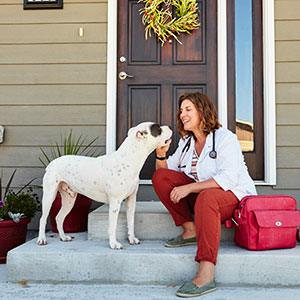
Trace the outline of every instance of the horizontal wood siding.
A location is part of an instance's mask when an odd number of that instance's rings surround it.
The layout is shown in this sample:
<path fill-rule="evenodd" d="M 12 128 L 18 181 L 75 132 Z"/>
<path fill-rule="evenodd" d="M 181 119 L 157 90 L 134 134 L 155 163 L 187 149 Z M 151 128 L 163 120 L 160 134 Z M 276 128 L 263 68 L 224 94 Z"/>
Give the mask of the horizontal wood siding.
<path fill-rule="evenodd" d="M 105 65 L 89 64 L 53 64 L 43 65 L 39 64 L 27 65 L 8 65 L 6 64 L 1 66 L 0 79 L 1 85 L 14 85 L 16 84 L 20 85 L 52 84 L 56 85 L 61 84 L 105 84 L 106 78 L 106 69 Z"/>
<path fill-rule="evenodd" d="M 72 23 L 80 25 L 87 23 L 101 23 L 107 22 L 107 3 L 93 3 L 89 2 L 85 3 L 84 2 L 78 3 L 64 3 L 64 9 L 53 9 L 31 10 L 23 10 L 23 6 L 20 1 L 19 4 L 3 5 L 1 3 L 0 18 L 0 24 L 20 24 L 24 25 L 29 24 L 59 24 Z M 56 34 L 53 31 L 52 34 Z"/>
<path fill-rule="evenodd" d="M 300 1 L 296 0 L 275 0 L 275 44 L 276 66 L 276 121 L 277 125 L 276 129 L 277 137 L 277 184 L 273 189 L 273 193 L 280 193 L 289 194 L 295 197 L 300 204 L 300 107 Z M 261 188 L 262 192 L 267 189 Z"/>
<path fill-rule="evenodd" d="M 11 44 L 45 44 L 53 43 L 58 44 L 62 43 L 63 44 L 74 43 L 78 44 L 78 32 L 80 24 L 39 24 L 38 26 L 35 24 L 26 24 L 26 26 L 21 26 L 18 24 L 11 24 L 7 25 L 1 24 L 0 29 L 1 43 L 2 45 Z M 105 33 L 107 29 L 107 23 L 97 23 L 95 24 L 84 24 L 84 36 L 80 38 L 80 42 L 89 43 L 105 43 L 107 40 L 107 35 L 102 33 Z M 50 33 L 56 33 L 54 34 L 45 34 L 45 32 Z"/>
<path fill-rule="evenodd" d="M 88 44 L 41 44 L 35 45 L 31 44 L 23 45 L 0 45 L 0 53 L 4 53 L 0 57 L 0 64 L 4 65 L 9 64 L 27 64 L 25 65 L 40 64 L 44 65 L 47 64 L 83 64 L 87 63 L 96 64 L 106 64 L 106 43 Z"/>
<path fill-rule="evenodd" d="M 63 126 L 66 125 L 70 126 L 75 125 L 85 126 L 90 125 L 105 125 L 105 107 L 101 105 L 84 105 L 76 106 L 78 105 L 40 106 L 29 106 L 1 106 L 1 114 L 4 114 L 1 118 L 2 123 L 6 125 L 18 125 L 22 126 L 31 125 L 41 126 L 46 125 L 59 125 Z"/>
<path fill-rule="evenodd" d="M 71 129 L 73 134 L 79 137 L 81 134 L 84 138 L 86 136 L 90 137 L 87 142 L 92 140 L 91 136 L 92 137 L 98 137 L 97 144 L 101 145 L 105 145 L 106 134 L 105 133 L 106 128 L 102 125 L 88 126 L 72 126 L 65 126 L 54 125 L 49 126 L 45 125 L 40 126 L 30 125 L 25 126 L 11 125 L 6 126 L 6 143 L 12 147 L 25 147 L 40 146 L 45 147 L 49 145 L 49 143 L 53 144 L 57 141 L 61 145 L 61 137 L 69 134 Z M 20 139 L 20 135 L 21 136 L 27 137 L 23 139 Z"/>
<path fill-rule="evenodd" d="M 39 85 L 35 84 L 21 85 L 0 85 L 1 105 L 95 105 L 99 104 L 104 105 L 106 102 L 106 84 L 82 84 L 84 85 L 64 84 L 43 84 Z M 24 95 L 28 95 L 25 98 Z"/>
<path fill-rule="evenodd" d="M 299 83 L 294 83 L 288 82 L 290 83 L 282 82 L 277 82 L 276 85 L 276 102 L 277 104 L 292 103 L 299 103 L 300 87 Z"/>
<path fill-rule="evenodd" d="M 16 162 L 20 157 L 23 159 L 23 163 L 22 167 L 31 168 L 39 168 L 41 164 L 41 163 L 38 159 L 40 156 L 43 160 L 40 149 L 37 147 L 31 147 L 25 146 L 27 147 L 5 147 L 2 151 L 3 155 L 0 156 L 0 164 L 6 168 L 16 168 Z M 106 150 L 102 147 L 98 147 L 97 150 L 99 148 L 99 152 L 103 152 Z M 45 149 L 47 150 L 46 146 Z"/>
<path fill-rule="evenodd" d="M 280 21 L 282 20 L 277 19 L 275 23 L 276 39 L 278 41 L 299 41 L 300 39 L 300 21 L 296 20 L 289 20 L 291 21 L 287 22 L 284 20 Z"/>
<path fill-rule="evenodd" d="M 3 171 L 4 186 L 14 168 L 18 169 L 14 184 L 16 186 L 24 184 L 34 177 L 38 177 L 36 184 L 40 184 L 44 170 L 38 159 L 41 154 L 40 145 L 46 148 L 51 144 L 56 142 L 60 143 L 61 136 L 67 134 L 72 129 L 75 135 L 88 136 L 87 142 L 98 136 L 97 144 L 100 150 L 105 154 L 106 108 L 107 12 L 107 0 L 64 0 L 64 9 L 28 10 L 23 10 L 23 1 L 11 0 L 1 0 L 0 6 L 0 125 L 5 126 L 5 141 L 0 146 L 0 167 Z M 84 35 L 79 37 L 79 28 L 83 28 Z"/>

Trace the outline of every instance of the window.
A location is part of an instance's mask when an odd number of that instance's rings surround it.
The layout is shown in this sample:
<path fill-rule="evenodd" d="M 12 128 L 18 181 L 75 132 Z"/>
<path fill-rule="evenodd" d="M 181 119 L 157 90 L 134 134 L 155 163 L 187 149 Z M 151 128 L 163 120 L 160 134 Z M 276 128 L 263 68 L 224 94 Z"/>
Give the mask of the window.
<path fill-rule="evenodd" d="M 227 5 L 227 38 L 228 56 L 227 60 L 228 72 L 228 128 L 237 134 L 251 177 L 256 180 L 264 180 L 264 133 L 263 118 L 264 114 L 263 99 L 263 63 L 262 40 L 262 0 L 228 0 Z"/>
<path fill-rule="evenodd" d="M 253 128 L 253 66 L 252 59 L 253 55 L 252 32 L 252 0 L 242 0 L 244 1 L 237 0 L 235 3 L 235 55 L 236 53 L 235 62 L 235 79 L 236 109 L 236 114 L 235 118 L 236 124 L 236 133 L 240 142 L 243 151 L 254 151 Z"/>

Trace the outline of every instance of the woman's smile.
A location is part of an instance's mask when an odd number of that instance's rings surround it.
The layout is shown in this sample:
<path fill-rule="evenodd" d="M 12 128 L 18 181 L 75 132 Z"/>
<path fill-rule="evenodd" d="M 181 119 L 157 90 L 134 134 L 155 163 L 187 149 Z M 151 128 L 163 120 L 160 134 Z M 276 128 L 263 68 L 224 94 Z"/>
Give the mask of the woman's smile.
<path fill-rule="evenodd" d="M 181 104 L 180 110 L 181 110 L 180 118 L 184 126 L 184 130 L 188 131 L 192 131 L 199 130 L 200 120 L 200 116 L 199 112 L 196 108 L 195 106 L 190 100 L 186 99 Z"/>

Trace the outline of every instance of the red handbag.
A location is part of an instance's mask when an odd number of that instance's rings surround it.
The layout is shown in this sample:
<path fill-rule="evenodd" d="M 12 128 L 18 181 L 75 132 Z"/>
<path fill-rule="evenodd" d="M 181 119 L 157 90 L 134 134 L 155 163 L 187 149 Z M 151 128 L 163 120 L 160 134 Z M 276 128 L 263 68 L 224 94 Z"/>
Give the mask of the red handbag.
<path fill-rule="evenodd" d="M 234 210 L 234 216 L 232 219 L 225 222 L 226 227 L 235 227 L 234 242 L 240 246 L 252 250 L 262 250 L 282 248 L 292 248 L 296 246 L 296 241 L 297 227 L 300 226 L 300 213 L 297 209 L 297 205 L 296 201 L 293 197 L 282 195 L 269 195 L 265 196 L 245 196 L 240 202 L 237 209 Z"/>

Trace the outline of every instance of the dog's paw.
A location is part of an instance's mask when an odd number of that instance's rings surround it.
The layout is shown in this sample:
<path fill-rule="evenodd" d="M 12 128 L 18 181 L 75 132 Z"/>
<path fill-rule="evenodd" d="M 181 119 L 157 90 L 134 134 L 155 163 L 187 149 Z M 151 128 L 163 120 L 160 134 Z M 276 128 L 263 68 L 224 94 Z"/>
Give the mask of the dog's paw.
<path fill-rule="evenodd" d="M 47 245 L 48 244 L 46 240 L 46 239 L 39 238 L 37 241 L 37 244 L 41 246 L 42 245 Z"/>
<path fill-rule="evenodd" d="M 111 249 L 118 250 L 123 249 L 123 245 L 120 243 L 116 241 L 117 242 L 110 242 L 110 245 Z"/>
<path fill-rule="evenodd" d="M 128 236 L 128 241 L 130 245 L 136 245 L 140 244 L 140 242 L 138 238 L 134 237 L 132 237 Z"/>
<path fill-rule="evenodd" d="M 71 236 L 63 236 L 65 237 L 60 237 L 60 240 L 64 242 L 69 242 L 73 240 L 75 238 Z"/>

